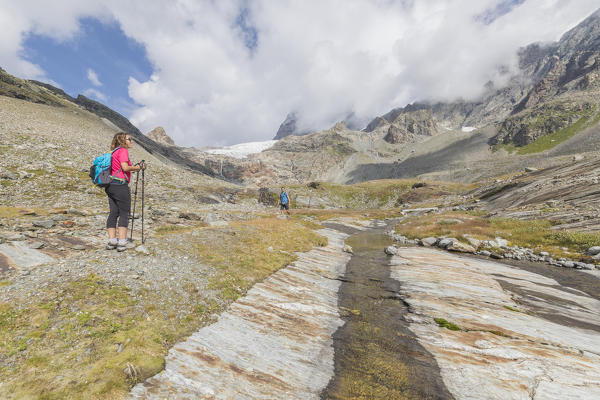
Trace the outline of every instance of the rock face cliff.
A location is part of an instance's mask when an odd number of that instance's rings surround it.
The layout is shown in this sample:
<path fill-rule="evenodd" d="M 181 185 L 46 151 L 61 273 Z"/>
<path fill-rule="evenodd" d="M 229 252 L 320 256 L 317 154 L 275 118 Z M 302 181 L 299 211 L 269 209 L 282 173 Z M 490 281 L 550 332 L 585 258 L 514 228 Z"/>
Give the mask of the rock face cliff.
<path fill-rule="evenodd" d="M 595 113 L 600 92 L 600 9 L 565 34 L 558 42 L 547 44 L 532 44 L 519 51 L 519 61 L 520 73 L 512 77 L 506 87 L 498 89 L 489 86 L 480 100 L 470 102 L 460 101 L 449 103 L 439 103 L 422 102 L 395 109 L 380 117 L 373 119 L 363 131 L 371 132 L 378 129 L 389 129 L 391 140 L 399 140 L 409 129 L 416 111 L 428 111 L 436 125 L 450 129 L 458 129 L 462 127 L 483 127 L 489 125 L 498 125 L 498 133 L 490 140 L 490 144 L 504 143 L 523 147 L 539 138 L 570 126 L 584 118 L 590 119 Z M 401 114 L 407 117 L 399 120 Z"/>
<path fill-rule="evenodd" d="M 273 140 L 278 140 L 291 135 L 302 136 L 308 134 L 313 130 L 307 129 L 298 129 L 298 115 L 294 112 L 292 112 L 287 115 L 285 119 L 280 126 Z"/>

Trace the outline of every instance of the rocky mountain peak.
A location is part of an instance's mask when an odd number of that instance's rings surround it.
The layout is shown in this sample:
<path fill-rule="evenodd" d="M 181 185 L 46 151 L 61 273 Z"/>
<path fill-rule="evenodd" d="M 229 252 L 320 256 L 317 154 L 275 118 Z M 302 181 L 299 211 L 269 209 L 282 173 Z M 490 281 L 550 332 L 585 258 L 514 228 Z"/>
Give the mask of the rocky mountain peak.
<path fill-rule="evenodd" d="M 174 146 L 175 144 L 173 140 L 167 134 L 164 129 L 164 128 L 159 126 L 154 129 L 146 134 L 149 138 L 158 143 L 167 146 Z"/>
<path fill-rule="evenodd" d="M 300 130 L 297 126 L 298 120 L 298 116 L 295 112 L 291 112 L 287 114 L 285 119 L 280 126 L 273 140 L 278 140 L 290 135 L 301 136 L 305 135 L 314 131 L 315 130 L 305 129 Z"/>

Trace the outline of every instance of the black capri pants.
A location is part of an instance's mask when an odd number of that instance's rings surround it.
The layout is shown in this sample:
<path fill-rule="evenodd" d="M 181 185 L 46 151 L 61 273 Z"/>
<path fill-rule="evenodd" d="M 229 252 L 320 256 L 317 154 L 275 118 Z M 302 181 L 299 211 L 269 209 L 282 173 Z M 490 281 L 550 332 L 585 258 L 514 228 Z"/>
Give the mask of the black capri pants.
<path fill-rule="evenodd" d="M 127 184 L 112 183 L 105 189 L 109 202 L 110 212 L 107 219 L 107 228 L 116 228 L 118 219 L 118 227 L 128 227 L 130 207 L 131 207 L 131 200 L 130 189 Z"/>

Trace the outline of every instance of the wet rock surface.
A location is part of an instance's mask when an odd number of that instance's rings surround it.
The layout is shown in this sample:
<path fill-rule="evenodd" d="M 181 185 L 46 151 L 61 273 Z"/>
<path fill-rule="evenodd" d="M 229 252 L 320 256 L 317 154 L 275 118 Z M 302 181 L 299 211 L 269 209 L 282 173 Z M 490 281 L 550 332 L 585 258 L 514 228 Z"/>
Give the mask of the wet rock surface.
<path fill-rule="evenodd" d="M 586 279 L 593 282 L 586 291 L 570 288 L 568 282 L 560 283 L 556 280 L 538 273 L 494 262 L 456 255 L 427 248 L 402 248 L 392 261 L 392 277 L 400 282 L 402 297 L 409 306 L 410 330 L 417 336 L 419 341 L 435 358 L 440 368 L 444 383 L 456 399 L 498 399 L 515 398 L 548 399 L 564 398 L 593 399 L 600 397 L 600 300 L 597 293 L 600 280 L 589 271 Z M 570 272 L 575 276 L 587 274 L 563 269 L 560 274 Z"/>

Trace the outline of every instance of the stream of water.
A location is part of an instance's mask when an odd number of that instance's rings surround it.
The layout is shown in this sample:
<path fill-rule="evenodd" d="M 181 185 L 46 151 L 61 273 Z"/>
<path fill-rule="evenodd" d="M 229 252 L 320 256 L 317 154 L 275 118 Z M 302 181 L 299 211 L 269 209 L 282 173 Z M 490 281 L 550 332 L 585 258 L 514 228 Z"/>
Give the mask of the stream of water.
<path fill-rule="evenodd" d="M 389 258 L 382 250 L 392 242 L 384 233 L 384 227 L 360 232 L 353 231 L 346 227 L 334 227 L 352 234 L 346 241 L 354 250 L 354 254 L 346 268 L 346 273 L 340 290 L 338 303 L 346 323 L 334 334 L 335 364 L 335 375 L 321 395 L 323 399 L 369 398 L 394 399 L 453 399 L 444 385 L 435 359 L 418 342 L 403 318 L 408 312 L 407 306 L 399 296 L 400 283 L 390 277 Z"/>

